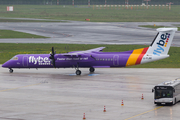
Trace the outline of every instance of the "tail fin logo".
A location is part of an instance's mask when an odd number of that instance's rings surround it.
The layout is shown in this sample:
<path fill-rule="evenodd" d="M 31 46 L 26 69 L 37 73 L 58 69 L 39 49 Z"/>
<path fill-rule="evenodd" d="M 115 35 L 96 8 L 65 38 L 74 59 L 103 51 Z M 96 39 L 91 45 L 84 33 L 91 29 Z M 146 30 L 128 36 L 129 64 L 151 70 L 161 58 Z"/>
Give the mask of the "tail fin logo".
<path fill-rule="evenodd" d="M 160 37 L 160 39 L 157 43 L 158 46 L 153 52 L 154 55 L 160 56 L 161 53 L 164 52 L 164 48 L 162 47 L 166 47 L 168 43 L 170 36 L 170 34 L 168 33 L 164 34 L 163 33 Z"/>
<path fill-rule="evenodd" d="M 162 39 L 160 40 L 159 40 L 158 44 L 157 42 L 158 45 L 166 47 L 170 37 L 170 34 L 168 33 L 164 34 L 162 34 L 160 38 Z"/>

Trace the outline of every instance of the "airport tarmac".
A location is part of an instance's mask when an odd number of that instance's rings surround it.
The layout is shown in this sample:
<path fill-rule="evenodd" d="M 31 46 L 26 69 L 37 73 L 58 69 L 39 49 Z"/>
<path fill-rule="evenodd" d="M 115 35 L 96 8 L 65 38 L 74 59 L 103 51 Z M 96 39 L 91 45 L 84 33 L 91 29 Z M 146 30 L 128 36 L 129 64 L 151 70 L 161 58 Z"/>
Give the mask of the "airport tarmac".
<path fill-rule="evenodd" d="M 168 26 L 175 27 L 180 26 L 180 22 L 92 22 L 72 21 L 65 21 L 61 22 L 0 22 L 0 29 L 14 30 L 16 31 L 29 33 L 48 37 L 50 38 L 37 38 L 39 39 L 30 38 L 26 39 L 24 38 L 18 39 L 20 38 L 14 39 L 0 39 L 0 43 L 63 43 L 80 44 L 78 43 L 85 44 L 143 44 L 150 45 L 152 42 L 157 33 L 158 32 L 154 29 L 150 28 L 139 27 L 139 25 L 153 25 L 155 24 L 159 26 Z M 177 31 L 174 37 L 174 39 L 172 43 L 172 46 L 180 46 L 180 32 L 178 31 Z"/>
<path fill-rule="evenodd" d="M 147 120 L 176 120 L 180 117 L 179 113 L 180 107 L 179 108 L 180 102 L 173 106 L 155 106 L 152 89 L 156 84 L 166 81 L 172 80 L 179 77 L 179 73 L 180 69 L 159 69 L 148 68 L 150 69 L 142 68 L 97 68 L 95 74 L 89 74 L 88 68 L 79 69 L 82 71 L 82 75 L 78 76 L 75 75 L 75 70 L 71 68 L 65 69 L 26 69 L 14 69 L 14 73 L 9 73 L 8 69 L 0 67 L 0 115 L 0 120 L 33 120 L 31 119 L 40 120 L 82 120 L 84 112 L 85 114 L 86 120 L 138 120 L 142 119 Z M 106 112 L 102 112 L 106 106 Z M 123 99 L 124 106 L 121 106 Z M 144 99 L 142 100 L 142 95 L 143 93 Z"/>
<path fill-rule="evenodd" d="M 76 120 L 83 119 L 84 112 L 87 120 L 136 120 L 143 119 L 158 120 L 160 119 L 167 120 L 171 119 L 175 120 L 180 118 L 179 112 L 178 114 L 180 102 L 173 106 L 156 106 L 153 101 L 153 97 L 152 88 L 157 84 L 166 81 L 172 80 L 179 77 L 179 69 L 156 69 L 134 68 L 105 68 L 107 69 L 98 68 L 94 74 L 89 73 L 88 69 L 81 69 L 83 75 L 79 76 L 75 76 L 75 70 L 70 68 L 68 69 L 14 69 L 14 73 L 10 74 L 8 69 L 0 67 L 0 97 L 1 95 L 0 103 L 0 120 L 30 120 L 34 119 L 39 120 Z M 112 23 L 90 22 L 69 21 L 65 22 L 49 22 L 45 23 L 39 22 L 31 23 L 25 22 L 18 23 L 4 22 L 0 22 L 0 29 L 5 29 L 12 30 L 50 37 L 45 39 L 36 39 L 32 38 L 26 39 L 0 39 L 0 43 L 73 43 L 80 44 L 78 43 L 89 44 L 145 44 L 149 45 L 152 41 L 157 33 L 158 32 L 154 29 L 138 27 L 140 25 L 150 25 L 179 26 L 180 22 L 122 22 Z M 180 46 L 180 32 L 177 31 L 171 46 Z M 106 112 L 103 112 L 105 105 L 106 107 Z M 145 100 L 141 100 L 143 94 Z M 121 106 L 123 100 L 125 106 Z"/>

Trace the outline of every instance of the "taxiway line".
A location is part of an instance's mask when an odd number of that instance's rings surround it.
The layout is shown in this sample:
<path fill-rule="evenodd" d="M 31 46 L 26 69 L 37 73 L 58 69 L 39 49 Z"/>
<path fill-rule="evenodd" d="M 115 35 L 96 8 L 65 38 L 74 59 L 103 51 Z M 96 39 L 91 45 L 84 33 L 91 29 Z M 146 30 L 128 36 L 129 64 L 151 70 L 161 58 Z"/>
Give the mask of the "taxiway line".
<path fill-rule="evenodd" d="M 33 86 L 38 85 L 43 83 L 36 83 L 38 84 L 33 84 L 25 86 L 23 86 L 15 88 L 8 89 L 2 90 L 0 90 L 0 92 L 9 91 L 22 88 Z"/>
<path fill-rule="evenodd" d="M 160 107 L 155 108 L 151 110 L 144 112 L 139 114 L 126 119 L 124 120 L 128 120 L 133 118 L 147 113 L 161 108 L 164 106 L 160 106 Z"/>

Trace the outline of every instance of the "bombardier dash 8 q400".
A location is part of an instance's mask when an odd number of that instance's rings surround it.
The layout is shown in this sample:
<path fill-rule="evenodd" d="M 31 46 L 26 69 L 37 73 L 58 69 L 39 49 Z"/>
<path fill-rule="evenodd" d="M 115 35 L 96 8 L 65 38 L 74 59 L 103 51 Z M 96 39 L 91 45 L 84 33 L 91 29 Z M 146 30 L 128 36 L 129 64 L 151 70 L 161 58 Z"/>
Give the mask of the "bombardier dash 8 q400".
<path fill-rule="evenodd" d="M 81 70 L 80 72 L 79 68 L 90 68 L 89 70 L 90 72 L 94 72 L 96 67 L 97 68 L 101 68 L 120 67 L 124 67 L 141 64 L 150 62 L 162 59 L 169 57 L 168 52 L 173 39 L 174 35 L 177 30 L 177 28 L 161 28 L 157 29 L 158 33 L 149 47 L 122 52 L 100 52 L 106 47 L 101 47 L 84 51 L 75 51 L 67 53 L 61 54 L 56 54 L 56 52 L 54 52 L 54 48 L 52 46 L 52 53 L 50 54 L 22 54 L 16 55 L 11 59 L 3 64 L 2 67 L 7 68 L 9 68 L 10 73 L 14 72 L 12 68 L 67 68 L 74 67 L 76 70 L 76 75 L 81 75 Z"/>

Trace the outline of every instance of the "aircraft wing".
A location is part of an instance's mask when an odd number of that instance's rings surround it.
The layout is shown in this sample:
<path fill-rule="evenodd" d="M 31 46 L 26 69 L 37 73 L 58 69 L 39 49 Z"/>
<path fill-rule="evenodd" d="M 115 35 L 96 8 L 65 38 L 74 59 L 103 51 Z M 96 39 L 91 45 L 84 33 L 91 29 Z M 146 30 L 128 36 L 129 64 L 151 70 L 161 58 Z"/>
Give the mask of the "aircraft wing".
<path fill-rule="evenodd" d="M 96 48 L 84 51 L 79 51 L 67 53 L 62 54 L 60 55 L 69 56 L 80 56 L 80 55 L 89 53 L 102 51 L 105 47 L 98 47 L 100 48 Z"/>

